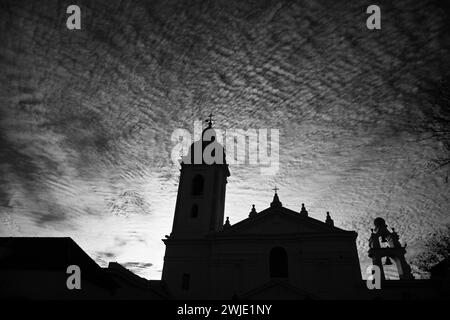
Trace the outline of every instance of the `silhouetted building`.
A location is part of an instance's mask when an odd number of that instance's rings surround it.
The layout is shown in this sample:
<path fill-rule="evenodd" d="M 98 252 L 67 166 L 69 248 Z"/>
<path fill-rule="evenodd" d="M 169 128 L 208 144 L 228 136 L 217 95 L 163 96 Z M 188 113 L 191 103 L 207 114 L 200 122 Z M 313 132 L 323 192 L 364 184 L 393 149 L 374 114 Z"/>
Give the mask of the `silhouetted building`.
<path fill-rule="evenodd" d="M 414 280 L 409 266 L 404 258 L 406 246 L 402 246 L 394 229 L 390 233 L 383 219 L 377 218 L 369 242 L 369 253 L 374 265 L 381 269 L 381 289 L 369 290 L 362 278 L 356 245 L 357 233 L 336 227 L 330 213 L 326 213 L 324 222 L 311 218 L 304 203 L 299 211 L 288 209 L 281 204 L 276 187 L 271 205 L 259 213 L 253 205 L 247 218 L 233 225 L 227 217 L 224 222 L 224 211 L 227 179 L 230 175 L 223 148 L 214 139 L 215 133 L 210 122 L 202 134 L 202 141 L 195 142 L 181 162 L 181 171 L 172 230 L 171 234 L 163 240 L 166 246 L 162 280 L 149 281 L 134 274 L 117 263 L 110 263 L 108 268 L 100 268 L 71 238 L 0 238 L 0 298 L 53 299 L 404 299 L 433 298 L 448 295 L 448 261 L 436 267 L 433 280 Z M 68 277 L 67 268 L 70 264 L 80 266 L 83 290 L 69 290 L 66 281 Z M 386 281 L 382 265 L 393 265 L 392 260 L 396 266 L 400 281 Z"/>
<path fill-rule="evenodd" d="M 108 268 L 102 268 L 89 257 L 71 238 L 10 238 L 0 238 L 0 299 L 133 299 L 167 299 L 168 295 L 163 285 L 160 281 L 153 282 L 139 277 L 117 264 L 111 262 Z M 80 270 L 81 286 L 80 290 L 67 288 L 67 279 L 71 275 L 67 273 L 68 266 L 78 266 Z"/>
<path fill-rule="evenodd" d="M 383 298 L 384 290 L 370 291 L 362 279 L 356 244 L 357 233 L 336 228 L 328 211 L 324 222 L 311 218 L 303 203 L 299 212 L 283 207 L 276 190 L 269 207 L 259 212 L 252 206 L 248 218 L 232 225 L 227 217 L 224 222 L 224 209 L 227 179 L 230 174 L 223 149 L 214 139 L 215 133 L 210 123 L 202 134 L 202 141 L 195 142 L 181 162 L 181 171 L 172 232 L 163 240 L 166 246 L 162 279 L 173 298 L 180 299 L 306 299 L 357 299 Z M 410 269 L 404 257 L 406 250 L 399 242 L 399 238 L 395 230 L 389 232 L 383 219 L 379 218 L 375 220 L 376 232 L 371 235 L 369 255 L 381 270 L 381 279 L 386 290 L 388 298 L 398 299 L 430 297 L 434 295 L 430 281 L 414 281 Z M 385 280 L 382 262 L 383 257 L 394 260 L 401 280 L 393 284 Z M 389 244 L 389 248 L 382 248 L 378 239 Z"/>
<path fill-rule="evenodd" d="M 355 241 L 357 234 L 352 231 L 345 231 L 334 226 L 328 214 L 327 223 L 309 217 L 304 205 L 299 213 L 282 206 L 276 191 L 270 207 L 260 212 L 253 206 L 248 218 L 231 226 L 228 217 L 224 224 L 224 209 L 227 178 L 230 174 L 224 155 L 220 155 L 221 163 L 207 164 L 203 162 L 196 164 L 183 158 L 172 232 L 164 241 L 166 249 L 162 278 L 173 297 L 182 298 L 230 299 L 234 296 L 249 298 L 269 297 L 278 298 L 303 298 L 307 296 L 336 297 L 349 297 L 361 280 L 361 274 Z M 187 155 L 188 160 L 194 159 L 194 152 L 203 154 L 209 144 L 202 142 L 202 149 L 195 150 L 195 142 Z M 210 126 L 202 133 L 212 130 Z"/>

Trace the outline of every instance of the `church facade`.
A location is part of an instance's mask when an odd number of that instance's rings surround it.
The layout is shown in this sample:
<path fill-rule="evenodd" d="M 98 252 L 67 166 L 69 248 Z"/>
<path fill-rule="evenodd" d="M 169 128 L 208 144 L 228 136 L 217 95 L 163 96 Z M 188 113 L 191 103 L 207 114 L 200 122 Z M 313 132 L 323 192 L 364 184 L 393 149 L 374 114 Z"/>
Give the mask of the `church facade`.
<path fill-rule="evenodd" d="M 283 207 L 276 190 L 272 201 L 269 207 L 259 212 L 253 207 L 247 219 L 231 226 L 228 219 L 224 221 L 224 209 L 227 179 L 230 174 L 221 146 L 210 148 L 217 152 L 214 163 L 208 164 L 203 161 L 195 161 L 195 152 L 202 152 L 211 144 L 215 144 L 214 139 L 203 139 L 210 129 L 209 137 L 215 137 L 210 123 L 203 133 L 201 142 L 194 143 L 187 156 L 182 159 L 180 179 L 172 232 L 163 240 L 166 246 L 162 279 L 173 296 L 180 299 L 196 299 L 267 298 L 271 297 L 288 298 L 342 298 L 354 296 L 355 288 L 361 287 L 361 273 L 356 245 L 356 232 L 343 230 L 335 226 L 328 212 L 324 222 L 309 217 L 305 206 L 298 212 Z"/>
<path fill-rule="evenodd" d="M 216 229 L 208 229 L 203 233 L 195 233 L 198 229 L 188 226 L 197 222 L 205 226 L 210 225 L 201 220 L 201 210 L 196 217 L 191 215 L 191 209 L 181 211 L 192 221 L 185 226 L 193 232 L 188 238 L 182 233 L 178 235 L 176 227 L 168 239 L 164 239 L 166 250 L 162 279 L 166 284 L 170 292 L 177 298 L 208 299 L 208 298 L 227 299 L 233 298 L 256 299 L 273 297 L 284 298 L 353 298 L 355 289 L 361 284 L 361 275 L 355 240 L 357 235 L 354 231 L 345 231 L 334 226 L 330 218 L 326 223 L 308 217 L 306 209 L 299 212 L 284 208 L 276 193 L 270 207 L 260 212 L 252 211 L 248 218 L 232 226 L 227 221 Z M 214 181 L 205 181 L 205 187 Z M 187 209 L 181 205 L 180 209 Z"/>

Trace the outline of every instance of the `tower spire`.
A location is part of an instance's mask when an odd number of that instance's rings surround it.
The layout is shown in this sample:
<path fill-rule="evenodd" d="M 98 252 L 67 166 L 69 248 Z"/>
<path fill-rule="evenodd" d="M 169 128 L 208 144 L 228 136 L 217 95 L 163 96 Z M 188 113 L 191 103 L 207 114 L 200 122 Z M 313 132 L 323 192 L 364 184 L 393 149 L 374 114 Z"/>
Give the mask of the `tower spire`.
<path fill-rule="evenodd" d="M 172 236 L 181 238 L 186 237 L 194 238 L 199 237 L 209 232 L 219 230 L 223 227 L 226 183 L 230 174 L 226 160 L 223 146 L 215 140 L 215 133 L 213 128 L 203 130 L 202 138 L 192 143 L 187 156 L 183 157 L 181 165 L 180 176 L 174 219 L 172 230 Z M 211 128 L 213 120 L 213 116 L 211 112 L 207 121 Z"/>
<path fill-rule="evenodd" d="M 208 128 L 212 128 L 213 120 L 213 115 L 211 112 L 208 116 L 208 117 L 209 118 L 204 121 L 208 124 Z"/>

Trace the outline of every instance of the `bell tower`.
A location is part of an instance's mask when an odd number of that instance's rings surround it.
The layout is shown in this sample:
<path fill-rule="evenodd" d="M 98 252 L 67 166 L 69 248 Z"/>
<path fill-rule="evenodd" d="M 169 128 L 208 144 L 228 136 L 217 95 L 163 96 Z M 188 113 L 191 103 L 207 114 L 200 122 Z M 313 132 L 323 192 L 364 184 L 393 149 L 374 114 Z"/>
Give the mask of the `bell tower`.
<path fill-rule="evenodd" d="M 377 217 L 374 221 L 375 230 L 373 228 L 369 242 L 369 250 L 368 255 L 372 260 L 372 264 L 378 266 L 381 272 L 381 279 L 385 281 L 385 276 L 382 263 L 382 258 L 386 256 L 385 265 L 389 265 L 392 264 L 391 259 L 393 260 L 396 266 L 400 280 L 409 279 L 414 279 L 410 267 L 405 258 L 406 246 L 402 246 L 399 241 L 399 236 L 392 227 L 392 232 L 388 231 L 384 218 Z M 381 243 L 387 243 L 387 247 L 381 247 Z"/>
<path fill-rule="evenodd" d="M 183 157 L 181 161 L 181 165 L 179 185 L 172 231 L 170 238 L 200 238 L 210 232 L 218 231 L 222 228 L 224 219 L 225 194 L 226 188 L 227 178 L 230 174 L 226 161 L 223 147 L 216 140 L 216 133 L 212 127 L 212 114 L 210 114 L 207 124 L 207 128 L 203 130 L 201 140 L 194 142 L 191 146 L 187 156 Z"/>

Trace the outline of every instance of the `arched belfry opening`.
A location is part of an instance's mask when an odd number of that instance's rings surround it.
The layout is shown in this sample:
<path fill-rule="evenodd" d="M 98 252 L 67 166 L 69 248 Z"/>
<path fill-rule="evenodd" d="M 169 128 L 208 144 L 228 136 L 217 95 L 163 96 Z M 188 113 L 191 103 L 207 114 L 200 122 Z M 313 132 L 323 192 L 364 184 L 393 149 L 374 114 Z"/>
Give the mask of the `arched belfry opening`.
<path fill-rule="evenodd" d="M 392 257 L 386 256 L 384 260 L 385 261 L 382 261 L 383 268 L 383 272 L 386 280 L 396 280 L 400 279 L 400 275 L 398 267 L 399 263 L 398 264 L 399 260 L 395 257 Z"/>
<path fill-rule="evenodd" d="M 271 250 L 270 255 L 269 261 L 270 265 L 270 277 L 273 278 L 287 278 L 288 276 L 288 255 L 285 249 L 281 247 L 276 247 Z"/>
<path fill-rule="evenodd" d="M 192 195 L 197 196 L 199 196 L 203 194 L 204 184 L 204 179 L 202 175 L 198 174 L 196 174 L 192 182 Z"/>

